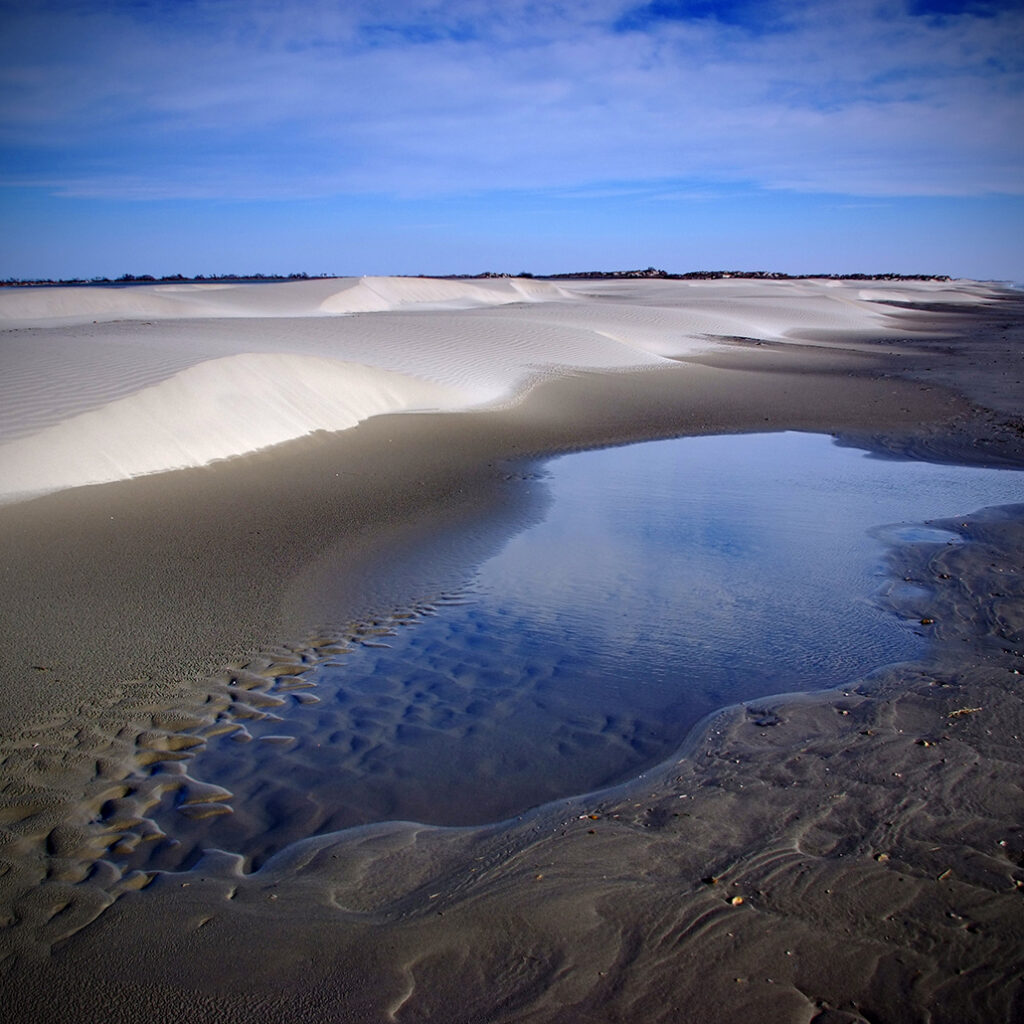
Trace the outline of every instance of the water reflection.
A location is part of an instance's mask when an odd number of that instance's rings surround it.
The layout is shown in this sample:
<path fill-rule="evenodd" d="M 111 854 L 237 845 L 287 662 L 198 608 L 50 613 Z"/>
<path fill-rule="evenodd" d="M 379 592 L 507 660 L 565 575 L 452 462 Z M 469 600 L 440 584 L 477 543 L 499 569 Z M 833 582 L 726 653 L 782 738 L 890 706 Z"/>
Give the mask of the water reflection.
<path fill-rule="evenodd" d="M 407 819 L 456 825 L 498 820 L 544 801 L 620 781 L 671 754 L 693 723 L 717 707 L 766 694 L 839 686 L 884 663 L 917 657 L 924 642 L 914 629 L 874 603 L 887 541 L 947 539 L 926 521 L 1024 499 L 1021 473 L 872 459 L 821 436 L 786 434 L 663 441 L 568 456 L 549 463 L 550 513 L 481 566 L 462 595 L 391 623 L 306 676 L 317 688 L 293 696 L 273 720 L 248 722 L 246 735 L 210 741 L 188 771 L 234 792 L 233 815 L 165 826 L 180 842 L 155 853 L 158 867 L 179 863 L 204 845 L 236 850 L 260 859 L 295 838 L 374 820 Z"/>

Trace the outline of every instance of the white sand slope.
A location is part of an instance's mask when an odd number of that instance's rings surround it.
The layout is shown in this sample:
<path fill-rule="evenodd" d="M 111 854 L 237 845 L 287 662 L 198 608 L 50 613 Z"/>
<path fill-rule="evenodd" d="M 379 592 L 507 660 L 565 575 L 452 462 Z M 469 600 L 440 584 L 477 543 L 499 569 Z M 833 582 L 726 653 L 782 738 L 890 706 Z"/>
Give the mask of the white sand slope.
<path fill-rule="evenodd" d="M 513 400 L 540 378 L 577 369 L 609 371 L 661 365 L 736 336 L 784 342 L 826 331 L 841 335 L 905 336 L 907 311 L 892 303 L 987 301 L 994 290 L 975 282 L 871 283 L 821 281 L 575 281 L 556 284 L 525 279 L 444 280 L 395 278 L 364 278 L 249 285 L 199 284 L 105 288 L 0 289 L 0 431 L 0 500 L 13 500 L 61 489 L 202 464 L 264 448 L 319 430 L 344 430 L 373 415 L 420 410 L 456 410 Z"/>
<path fill-rule="evenodd" d="M 678 337 L 735 337 L 774 341 L 797 340 L 813 332 L 900 336 L 907 333 L 906 323 L 896 323 L 892 314 L 904 311 L 893 303 L 948 303 L 975 304 L 993 299 L 993 287 L 975 281 L 871 282 L 869 287 L 860 282 L 819 279 L 788 281 L 725 279 L 708 281 L 588 281 L 586 290 L 601 301 L 571 315 L 580 326 L 595 314 L 606 324 L 629 322 L 634 332 L 645 334 L 644 348 L 668 356 L 684 354 L 686 347 L 675 344 Z"/>
<path fill-rule="evenodd" d="M 291 354 L 242 354 L 204 362 L 102 408 L 72 418 L 0 449 L 0 470 L 9 495 L 26 495 L 178 468 L 199 466 L 236 454 L 265 448 L 317 430 L 344 430 L 373 415 L 418 409 L 451 409 L 466 404 L 459 390 L 366 366 Z"/>
<path fill-rule="evenodd" d="M 37 326 L 45 324 L 72 324 L 125 319 L 150 320 L 188 318 L 272 316 L 311 316 L 384 311 L 403 308 L 458 309 L 561 298 L 566 293 L 555 284 L 527 279 L 479 279 L 380 278 L 323 279 L 255 284 L 193 283 L 158 285 L 23 288 L 0 290 L 0 326 Z"/>
<path fill-rule="evenodd" d="M 359 279 L 358 283 L 347 289 L 333 293 L 320 304 L 320 311 L 332 313 L 373 312 L 414 307 L 424 309 L 458 309 L 509 304 L 527 301 L 544 301 L 567 296 L 567 292 L 552 283 L 527 279 L 488 279 L 468 281 L 464 280 L 377 277 Z"/>

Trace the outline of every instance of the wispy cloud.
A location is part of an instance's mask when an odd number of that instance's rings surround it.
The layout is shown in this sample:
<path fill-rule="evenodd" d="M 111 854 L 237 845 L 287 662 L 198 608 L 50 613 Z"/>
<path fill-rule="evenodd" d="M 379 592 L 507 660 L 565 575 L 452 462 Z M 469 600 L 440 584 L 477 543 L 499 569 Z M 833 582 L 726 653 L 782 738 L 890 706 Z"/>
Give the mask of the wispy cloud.
<path fill-rule="evenodd" d="M 282 4 L 268 0 L 144 0 L 116 4 L 52 0 L 29 8 L 2 0 L 5 29 L 0 46 L 0 138 L 6 183 L 30 180 L 66 195 L 239 198 L 371 193 L 416 196 L 512 189 L 664 188 L 664 182 L 749 182 L 758 187 L 862 195 L 968 195 L 1024 192 L 1022 113 L 1024 15 L 1016 4 L 961 0 L 731 3 L 604 0 L 584 4 L 478 0 Z"/>

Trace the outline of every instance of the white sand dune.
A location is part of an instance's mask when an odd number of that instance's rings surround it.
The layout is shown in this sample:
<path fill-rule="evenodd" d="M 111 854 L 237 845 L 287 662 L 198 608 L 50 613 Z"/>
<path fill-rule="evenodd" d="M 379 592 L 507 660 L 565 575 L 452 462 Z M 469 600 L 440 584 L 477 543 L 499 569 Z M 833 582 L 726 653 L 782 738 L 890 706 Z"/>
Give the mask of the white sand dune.
<path fill-rule="evenodd" d="M 204 354 L 180 345 L 154 346 L 122 324 L 119 332 L 92 327 L 89 334 L 70 343 L 66 331 L 45 328 L 0 334 L 0 444 L 34 432 L 77 414 L 98 407 L 152 385 L 206 358 Z"/>
<path fill-rule="evenodd" d="M 207 361 L 183 371 L 154 386 L 58 424 L 0 450 L 0 468 L 8 495 L 26 495 L 183 467 L 200 466 L 228 456 L 271 446 L 320 429 L 342 431 L 373 415 L 421 408 L 444 409 L 464 405 L 466 397 L 455 389 L 361 365 L 292 354 L 243 354 Z"/>
<path fill-rule="evenodd" d="M 375 312 L 414 307 L 425 309 L 458 309 L 532 301 L 542 301 L 565 297 L 567 292 L 550 282 L 502 278 L 467 281 L 463 280 L 378 277 L 359 279 L 357 284 L 328 296 L 320 305 L 321 311 L 333 313 Z"/>
<path fill-rule="evenodd" d="M 334 748 L 358 773 L 397 773 L 376 735 L 448 758 L 453 781 L 475 769 L 456 749 L 482 715 L 464 653 L 483 638 L 475 611 L 409 648 L 408 668 L 366 674 L 386 713 L 374 716 L 348 666 L 347 637 L 379 668 L 377 645 L 472 591 L 493 593 L 509 645 L 502 665 L 538 720 L 550 718 L 551 683 L 580 654 L 575 619 L 625 659 L 656 630 L 679 639 L 682 623 L 665 602 L 673 586 L 696 611 L 714 602 L 727 632 L 745 637 L 750 601 L 686 559 L 658 568 L 644 621 L 588 614 L 572 572 L 552 576 L 542 557 L 499 569 L 495 591 L 473 571 L 492 556 L 517 560 L 515 535 L 543 511 L 540 491 L 509 476 L 503 460 L 670 434 L 794 429 L 879 436 L 871 451 L 955 463 L 1020 465 L 1021 302 L 977 284 L 578 281 L 502 304 L 434 290 L 388 294 L 388 283 L 358 282 L 152 290 L 171 312 L 83 318 L 81 298 L 51 288 L 25 326 L 0 328 L 0 490 L 22 493 L 206 462 L 393 411 L 324 441 L 123 486 L 84 488 L 4 508 L 1 652 L 5 854 L 0 887 L 8 1019 L 65 1021 L 224 1018 L 382 1019 L 471 1016 L 642 1020 L 667 1014 L 666 991 L 696 1019 L 740 1019 L 762 1005 L 770 1017 L 854 1019 L 853 1006 L 906 1006 L 916 1019 L 1010 1020 L 1019 1001 L 1019 843 L 1006 830 L 1006 808 L 1019 805 L 1019 660 L 1004 639 L 1024 632 L 1024 594 L 1010 571 L 1024 541 L 1015 509 L 962 510 L 945 525 L 962 544 L 904 543 L 887 560 L 885 604 L 929 646 L 924 659 L 874 671 L 865 685 L 741 704 L 700 726 L 674 756 L 625 785 L 537 808 L 520 820 L 456 829 L 401 821 L 313 836 L 327 816 L 296 772 L 273 772 L 267 752 L 301 741 L 321 777 L 326 761 L 298 726 L 245 727 L 287 702 L 316 700 L 302 676 L 325 661 L 341 673 Z M 258 866 L 196 832 L 167 830 L 208 851 L 192 870 L 131 870 L 144 856 L 185 853 L 158 838 L 174 802 L 190 817 L 217 813 L 289 845 Z M 549 735 L 567 757 L 595 762 L 602 748 L 645 757 L 644 673 L 604 679 L 638 695 L 627 715 L 585 711 Z M 592 557 L 603 526 L 582 496 L 545 543 L 578 548 L 578 564 L 621 605 L 634 599 L 614 560 Z M 520 578 L 536 610 L 539 587 L 580 607 L 539 617 L 552 670 L 535 672 L 536 653 L 506 597 Z M 516 400 L 537 377 L 629 365 L 653 370 L 550 381 L 505 414 L 415 416 L 412 411 Z M 752 529 L 774 514 L 755 476 L 739 469 L 729 486 L 754 501 Z M 222 734 L 239 785 L 194 768 Z M 745 546 L 716 520 L 711 553 L 745 567 Z M 415 771 L 405 813 L 414 818 L 437 803 Z M 797 532 L 777 552 L 799 578 L 809 544 Z M 690 500 L 702 500 L 688 459 L 656 469 L 685 475 Z M 993 310 L 937 317 L 947 305 L 993 299 Z M 629 529 L 619 563 L 640 564 Z M 769 344 L 723 347 L 732 335 L 770 339 Z M 920 319 L 899 304 L 942 304 Z M 27 295 L 0 290 L 8 315 Z M 346 718 L 371 744 L 346 742 Z M 456 712 L 432 723 L 437 698 Z M 623 957 L 623 937 L 647 940 Z M 778 484 L 771 458 L 757 463 Z"/>
<path fill-rule="evenodd" d="M 334 315 L 407 308 L 458 309 L 565 297 L 564 291 L 552 283 L 522 279 L 432 279 L 383 277 L 379 278 L 325 279 L 254 284 L 203 283 L 152 285 L 68 287 L 40 287 L 0 291 L 0 326 L 35 326 L 45 324 L 71 324 L 123 319 Z"/>
<path fill-rule="evenodd" d="M 879 336 L 907 334 L 906 323 L 894 320 L 893 313 L 904 312 L 891 304 L 935 302 L 973 304 L 992 300 L 992 286 L 977 282 L 877 282 L 868 287 L 859 282 L 821 279 L 790 281 L 726 279 L 709 281 L 598 281 L 587 284 L 590 295 L 623 304 L 617 314 L 605 302 L 596 307 L 606 322 L 618 316 L 635 319 L 645 313 L 654 338 L 644 347 L 667 356 L 678 354 L 672 334 L 692 337 L 736 337 L 776 341 L 798 338 L 807 332 L 864 333 Z M 653 306 L 661 313 L 658 322 L 649 317 Z M 584 323 L 592 308 L 575 318 L 577 323 Z"/>
<path fill-rule="evenodd" d="M 578 281 L 555 283 L 521 279 L 352 278 L 251 285 L 193 284 L 152 286 L 8 289 L 0 291 L 0 361 L 0 500 L 190 466 L 254 451 L 319 430 L 344 430 L 373 415 L 414 410 L 457 410 L 514 400 L 539 379 L 579 369 L 610 371 L 662 365 L 737 337 L 786 342 L 827 330 L 834 335 L 905 335 L 908 312 L 892 303 L 987 301 L 993 289 L 974 282 L 870 283 L 825 281 Z"/>
<path fill-rule="evenodd" d="M 416 312 L 354 317 L 259 317 L 48 327 L 0 335 L 0 358 L 8 372 L 0 376 L 0 444 L 150 387 L 197 363 L 247 352 L 296 354 L 359 363 L 462 389 L 469 405 L 508 400 L 534 380 L 569 366 L 603 370 L 660 363 L 658 356 L 619 343 L 591 330 L 565 322 L 523 321 L 505 308 L 496 311 Z"/>

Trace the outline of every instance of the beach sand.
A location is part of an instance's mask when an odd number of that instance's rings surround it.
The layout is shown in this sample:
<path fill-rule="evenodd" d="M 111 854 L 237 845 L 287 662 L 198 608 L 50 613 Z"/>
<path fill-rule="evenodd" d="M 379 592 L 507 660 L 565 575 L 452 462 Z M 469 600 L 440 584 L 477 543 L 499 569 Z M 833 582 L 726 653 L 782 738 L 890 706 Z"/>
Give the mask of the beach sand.
<path fill-rule="evenodd" d="M 965 512 L 950 525 L 966 545 L 909 544 L 892 553 L 892 574 L 927 586 L 928 597 L 895 608 L 934 639 L 924 662 L 880 669 L 858 686 L 724 710 L 689 737 L 677 757 L 618 789 L 559 802 L 498 825 L 454 830 L 396 822 L 297 842 L 252 873 L 234 856 L 211 855 L 188 874 L 120 874 L 107 852 L 146 833 L 146 767 L 186 762 L 195 737 L 297 673 L 352 624 L 437 599 L 538 511 L 523 478 L 549 454 L 655 437 L 774 430 L 823 431 L 875 452 L 990 465 L 1024 466 L 1022 302 L 1013 292 L 973 283 L 700 282 L 445 282 L 372 280 L 259 286 L 20 290 L 0 293 L 5 393 L 0 452 L 4 699 L 1 703 L 3 995 L 13 1019 L 392 1020 L 992 1021 L 1022 1016 L 1024 837 L 1021 830 L 1024 509 Z"/>

